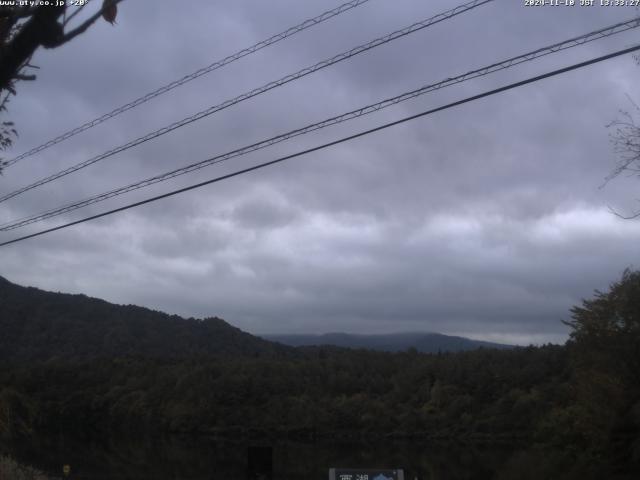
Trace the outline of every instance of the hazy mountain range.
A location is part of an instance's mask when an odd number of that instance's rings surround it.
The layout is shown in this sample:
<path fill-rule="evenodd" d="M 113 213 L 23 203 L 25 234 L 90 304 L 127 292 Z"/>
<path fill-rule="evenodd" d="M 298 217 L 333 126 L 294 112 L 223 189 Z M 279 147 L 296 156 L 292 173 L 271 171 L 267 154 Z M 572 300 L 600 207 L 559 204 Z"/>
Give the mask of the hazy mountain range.
<path fill-rule="evenodd" d="M 112 304 L 102 300 L 85 296 L 50 292 L 31 287 L 22 287 L 0 277 L 0 360 L 23 361 L 58 359 L 85 359 L 105 357 L 137 356 L 160 358 L 175 358 L 191 356 L 288 356 L 297 354 L 293 347 L 320 345 L 388 351 L 403 351 L 411 347 L 426 353 L 469 350 L 479 348 L 509 348 L 508 346 L 431 333 L 403 333 L 391 335 L 354 335 L 335 333 L 318 336 L 308 335 L 274 335 L 261 338 L 242 331 L 219 318 L 189 319 L 137 306 Z"/>
<path fill-rule="evenodd" d="M 404 351 L 410 348 L 414 348 L 418 351 L 424 353 L 453 352 L 471 350 L 481 348 L 495 348 L 499 349 L 514 348 L 509 345 L 480 341 L 456 336 L 451 336 L 435 333 L 425 333 L 413 332 L 409 333 L 383 334 L 379 335 L 367 335 L 340 333 L 329 333 L 321 335 L 264 335 L 263 338 L 272 341 L 295 347 L 317 345 L 329 345 L 348 348 L 365 349 L 393 352 Z"/>

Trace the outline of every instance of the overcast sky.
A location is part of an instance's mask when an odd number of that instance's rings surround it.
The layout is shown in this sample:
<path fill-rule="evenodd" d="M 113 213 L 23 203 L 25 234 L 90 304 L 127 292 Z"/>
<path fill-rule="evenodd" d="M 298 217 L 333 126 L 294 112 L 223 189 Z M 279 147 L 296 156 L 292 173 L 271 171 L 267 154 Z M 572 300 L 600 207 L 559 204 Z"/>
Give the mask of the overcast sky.
<path fill-rule="evenodd" d="M 623 177 L 599 188 L 616 163 L 605 125 L 631 106 L 628 96 L 640 102 L 640 68 L 629 55 L 426 117 L 360 139 L 127 212 L 0 248 L 0 274 L 13 282 L 56 291 L 87 294 L 121 304 L 136 304 L 189 317 L 218 316 L 252 334 L 289 333 L 431 331 L 521 344 L 565 341 L 570 307 L 619 278 L 625 267 L 639 267 L 640 221 L 624 221 L 610 213 L 609 206 L 625 214 L 638 207 L 640 181 Z M 497 0 L 489 4 L 296 81 L 1 204 L 0 222 L 10 221 L 187 164 L 428 84 L 638 15 L 633 7 L 526 7 L 523 0 Z M 124 0 L 115 27 L 101 21 L 81 37 L 54 51 L 38 51 L 32 62 L 40 67 L 37 82 L 21 83 L 8 111 L 20 134 L 8 159 L 177 78 L 338 5 L 341 0 L 275 0 L 163 2 Z M 375 0 L 203 77 L 11 167 L 0 178 L 0 192 L 8 192 L 201 110 L 370 40 L 460 4 L 451 0 Z M 640 39 L 639 29 L 417 98 L 384 111 L 45 222 L 0 235 L 2 241 L 262 162 L 543 72 L 632 45 Z"/>

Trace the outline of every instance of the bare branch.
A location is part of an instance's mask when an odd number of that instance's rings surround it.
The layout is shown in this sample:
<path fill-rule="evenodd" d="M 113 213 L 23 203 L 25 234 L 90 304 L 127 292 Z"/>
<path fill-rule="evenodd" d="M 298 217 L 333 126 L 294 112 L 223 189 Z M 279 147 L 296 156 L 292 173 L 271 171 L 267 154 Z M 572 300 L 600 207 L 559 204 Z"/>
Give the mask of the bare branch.
<path fill-rule="evenodd" d="M 638 218 L 640 218 L 640 211 L 635 213 L 628 216 L 623 215 L 621 214 L 610 206 L 608 206 L 608 210 L 613 214 L 618 217 L 625 220 L 630 220 Z"/>
<path fill-rule="evenodd" d="M 72 30 L 65 32 L 65 27 L 81 12 L 88 2 L 76 8 L 73 13 L 67 16 L 67 5 L 60 1 L 58 5 L 18 6 L 0 6 L 0 112 L 6 112 L 10 96 L 16 94 L 15 84 L 19 81 L 31 81 L 36 79 L 36 75 L 27 72 L 30 68 L 35 69 L 40 68 L 30 64 L 32 55 L 38 47 L 51 48 L 61 46 L 84 32 L 102 16 L 112 24 L 116 11 L 116 5 L 123 0 L 103 0 L 101 8 L 93 15 Z M 17 132 L 12 122 L 0 122 L 0 151 L 9 148 Z M 0 157 L 0 176 L 6 163 Z"/>
<path fill-rule="evenodd" d="M 8 91 L 1 96 L 3 97 L 0 101 L 0 112 L 5 111 L 7 110 L 6 105 L 8 103 L 10 95 L 12 95 Z"/>
<path fill-rule="evenodd" d="M 100 10 L 90 17 L 77 27 L 61 36 L 57 41 L 46 47 L 47 48 L 53 48 L 61 45 L 69 41 L 75 37 L 85 32 L 95 21 L 99 19 L 106 10 L 111 6 L 116 5 L 124 0 L 113 0 L 110 2 L 105 2 Z"/>
<path fill-rule="evenodd" d="M 74 12 L 67 17 L 63 23 L 63 26 L 65 26 L 79 13 L 80 13 L 85 6 L 88 5 L 88 2 L 87 2 L 78 7 Z"/>
<path fill-rule="evenodd" d="M 637 124 L 634 116 L 631 112 L 620 110 L 621 118 L 615 120 L 607 125 L 607 128 L 614 129 L 609 135 L 614 151 L 618 157 L 618 161 L 616 166 L 606 178 L 604 183 L 601 187 L 607 184 L 609 181 L 625 172 L 637 172 L 640 167 L 640 125 Z M 633 108 L 636 112 L 640 112 L 640 106 L 628 96 L 630 102 Z"/>
<path fill-rule="evenodd" d="M 17 73 L 14 77 L 14 79 L 18 80 L 27 81 L 32 81 L 36 79 L 36 75 L 34 74 L 25 74 Z"/>
<path fill-rule="evenodd" d="M 636 110 L 640 112 L 640 107 L 628 93 L 625 93 L 625 95 L 629 102 L 633 105 Z"/>

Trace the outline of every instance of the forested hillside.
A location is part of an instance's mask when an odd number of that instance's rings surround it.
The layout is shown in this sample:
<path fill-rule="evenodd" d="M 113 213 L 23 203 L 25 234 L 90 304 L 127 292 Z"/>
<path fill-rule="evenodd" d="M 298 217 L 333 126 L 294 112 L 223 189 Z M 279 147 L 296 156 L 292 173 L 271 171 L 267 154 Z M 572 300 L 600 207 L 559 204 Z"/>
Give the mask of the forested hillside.
<path fill-rule="evenodd" d="M 383 351 L 404 351 L 411 347 L 423 353 L 453 352 L 483 348 L 511 348 L 509 346 L 431 333 L 420 334 L 370 335 L 329 334 L 320 336 L 288 335 L 264 336 L 264 340 L 241 331 L 216 317 L 204 319 L 187 319 L 132 305 L 116 305 L 83 295 L 73 295 L 43 291 L 35 288 L 16 285 L 0 276 L 0 332 L 0 359 L 25 361 L 55 359 L 84 359 L 138 355 L 146 357 L 173 358 L 200 355 L 292 355 L 293 350 L 284 346 L 330 345 L 351 348 L 362 348 Z"/>
<path fill-rule="evenodd" d="M 291 349 L 261 339 L 241 331 L 218 318 L 208 318 L 203 320 L 187 319 L 131 305 L 121 306 L 85 296 L 49 292 L 15 285 L 0 276 L 0 360 L 25 361 L 56 359 L 84 360 L 93 358 L 135 356 L 162 358 L 173 358 L 203 355 L 269 355 L 290 353 Z"/>
<path fill-rule="evenodd" d="M 0 384 L 12 386 L 4 398 L 22 406 L 26 424 L 35 423 L 36 428 L 89 430 L 135 428 L 177 432 L 267 434 L 303 436 L 372 437 L 422 435 L 431 438 L 477 437 L 483 439 L 529 439 L 551 407 L 569 403 L 567 350 L 557 346 L 504 351 L 484 350 L 459 354 L 427 355 L 408 353 L 401 354 L 308 348 L 300 358 L 264 359 L 247 358 L 225 359 L 196 358 L 179 362 L 147 359 L 111 359 L 76 362 L 52 362 L 9 369 L 0 374 Z"/>
<path fill-rule="evenodd" d="M 3 285 L 3 310 L 11 312 L 10 322 L 2 320 L 11 336 L 2 335 L 2 348 L 14 349 L 0 363 L 0 437 L 29 436 L 33 431 L 88 432 L 95 435 L 110 431 L 188 432 L 249 437 L 264 436 L 312 438 L 327 437 L 370 439 L 385 437 L 406 437 L 427 440 L 507 442 L 528 447 L 541 446 L 588 463 L 606 461 L 625 471 L 640 469 L 640 355 L 640 272 L 627 272 L 618 283 L 572 310 L 571 338 L 567 345 L 519 348 L 505 350 L 489 349 L 443 354 L 422 354 L 414 350 L 392 353 L 324 347 L 304 347 L 280 350 L 215 320 L 220 335 L 211 333 L 205 344 L 194 338 L 208 322 L 188 321 L 189 333 L 175 339 L 180 345 L 193 345 L 192 355 L 164 356 L 150 336 L 148 351 L 131 351 L 129 338 L 147 338 L 143 326 L 157 318 L 161 329 L 171 329 L 178 319 L 144 309 L 111 306 L 101 301 L 80 297 L 86 310 L 67 316 L 66 308 L 71 297 Z M 45 356 L 46 335 L 28 348 L 11 344 L 40 333 L 35 326 L 25 333 L 16 326 L 34 314 L 44 330 L 53 317 L 73 324 L 88 316 L 105 332 L 103 323 L 120 325 L 129 334 L 107 355 L 90 355 L 84 346 L 74 345 L 85 337 L 98 348 L 104 348 L 88 330 L 65 342 L 67 355 Z M 208 354 L 206 349 L 217 341 L 231 342 L 226 351 L 235 355 Z M 32 298 L 44 299 L 40 306 L 27 305 Z"/>

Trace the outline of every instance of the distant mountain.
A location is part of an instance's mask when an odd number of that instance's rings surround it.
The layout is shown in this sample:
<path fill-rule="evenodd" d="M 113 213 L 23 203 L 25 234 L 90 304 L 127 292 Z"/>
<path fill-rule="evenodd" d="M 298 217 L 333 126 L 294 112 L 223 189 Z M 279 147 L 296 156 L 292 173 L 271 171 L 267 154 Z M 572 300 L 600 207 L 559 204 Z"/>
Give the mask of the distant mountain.
<path fill-rule="evenodd" d="M 259 338 L 232 326 L 220 318 L 188 319 L 133 305 L 118 305 L 87 296 L 48 292 L 32 287 L 22 287 L 0 277 L 0 361 L 25 361 L 59 359 L 83 359 L 131 356 L 162 358 L 181 358 L 189 356 L 252 356 L 295 355 L 293 346 L 330 345 L 337 347 L 395 352 L 414 348 L 423 353 L 452 352 L 477 349 L 481 347 L 504 349 L 510 346 L 433 333 L 404 333 L 385 335 L 356 335 L 341 333 L 331 333 L 323 335 L 272 335 Z"/>
<path fill-rule="evenodd" d="M 453 352 L 472 350 L 480 348 L 508 349 L 514 346 L 475 340 L 462 337 L 431 333 L 401 333 L 381 335 L 361 335 L 341 333 L 330 333 L 321 335 L 263 335 L 265 339 L 294 347 L 328 345 L 356 349 L 366 349 L 393 352 L 404 351 L 410 348 L 414 348 L 418 351 L 424 353 Z"/>
<path fill-rule="evenodd" d="M 255 337 L 232 326 L 217 317 L 200 320 L 192 318 L 188 319 L 132 305 L 122 306 L 87 296 L 48 292 L 35 288 L 18 286 L 0 276 L 0 361 L 19 361 L 46 360 L 54 358 L 69 359 L 86 359 L 104 357 L 137 356 L 161 358 L 173 358 L 203 355 L 242 356 L 258 356 L 291 353 L 293 349 Z"/>

